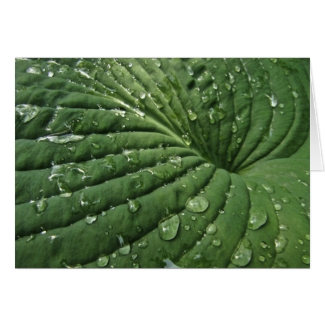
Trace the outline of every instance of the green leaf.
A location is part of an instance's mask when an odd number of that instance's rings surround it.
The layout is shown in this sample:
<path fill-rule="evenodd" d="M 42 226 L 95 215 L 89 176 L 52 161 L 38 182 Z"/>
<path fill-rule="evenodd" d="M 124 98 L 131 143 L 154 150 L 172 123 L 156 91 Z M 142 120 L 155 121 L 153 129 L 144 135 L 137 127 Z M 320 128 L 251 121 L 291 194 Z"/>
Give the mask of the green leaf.
<path fill-rule="evenodd" d="M 245 267 L 256 268 L 285 267 L 298 268 L 309 267 L 310 198 L 309 155 L 309 59 L 33 59 L 16 60 L 16 268 L 94 267 L 143 268 L 178 267 L 182 268 Z"/>

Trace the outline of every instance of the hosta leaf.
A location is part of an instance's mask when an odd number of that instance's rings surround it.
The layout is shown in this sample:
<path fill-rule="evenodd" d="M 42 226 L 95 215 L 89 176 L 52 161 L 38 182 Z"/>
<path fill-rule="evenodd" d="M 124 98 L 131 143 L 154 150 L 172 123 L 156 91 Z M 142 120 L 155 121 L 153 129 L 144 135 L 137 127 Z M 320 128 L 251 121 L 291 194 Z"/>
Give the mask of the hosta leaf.
<path fill-rule="evenodd" d="M 309 63 L 309 59 L 232 59 L 16 59 L 16 268 L 94 267 L 149 268 L 171 267 L 175 268 L 276 267 L 309 268 Z"/>

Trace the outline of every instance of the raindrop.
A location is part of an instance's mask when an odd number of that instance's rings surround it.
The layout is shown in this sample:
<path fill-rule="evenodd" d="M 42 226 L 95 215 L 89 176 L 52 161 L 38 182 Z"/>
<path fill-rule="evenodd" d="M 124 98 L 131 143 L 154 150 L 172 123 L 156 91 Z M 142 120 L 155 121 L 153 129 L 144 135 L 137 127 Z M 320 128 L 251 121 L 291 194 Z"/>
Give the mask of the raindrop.
<path fill-rule="evenodd" d="M 202 101 L 203 103 L 207 103 L 209 101 L 209 97 L 207 96 L 202 96 Z"/>
<path fill-rule="evenodd" d="M 306 234 L 305 237 L 306 240 L 310 241 L 310 235 L 308 234 Z"/>
<path fill-rule="evenodd" d="M 301 245 L 305 244 L 304 243 L 303 240 L 299 239 L 296 241 Z"/>
<path fill-rule="evenodd" d="M 260 244 L 260 246 L 264 249 L 268 247 L 268 245 L 263 241 L 261 241 Z"/>
<path fill-rule="evenodd" d="M 196 220 L 196 216 L 191 216 L 191 220 L 194 221 Z"/>
<path fill-rule="evenodd" d="M 140 99 L 144 99 L 146 96 L 147 95 L 143 92 L 140 92 L 139 95 Z"/>
<path fill-rule="evenodd" d="M 290 201 L 290 199 L 286 197 L 282 198 L 281 197 L 281 201 L 284 203 L 289 203 Z"/>
<path fill-rule="evenodd" d="M 208 163 L 204 163 L 203 166 L 207 168 L 210 168 L 211 166 L 212 165 Z"/>
<path fill-rule="evenodd" d="M 176 237 L 178 230 L 180 222 L 179 216 L 177 215 L 171 215 L 161 220 L 158 224 L 158 233 L 160 238 L 167 241 L 172 239 Z"/>
<path fill-rule="evenodd" d="M 190 230 L 190 226 L 189 225 L 185 225 L 184 228 L 186 231 Z"/>
<path fill-rule="evenodd" d="M 232 133 L 236 133 L 238 130 L 238 128 L 236 122 L 233 122 L 232 124 L 232 128 L 231 129 Z"/>
<path fill-rule="evenodd" d="M 138 243 L 138 247 L 141 248 L 146 248 L 148 245 L 149 244 L 147 239 L 146 239 L 142 240 L 142 241 Z"/>
<path fill-rule="evenodd" d="M 277 98 L 274 93 L 273 94 L 272 92 L 270 96 L 266 94 L 264 95 L 269 98 L 270 103 L 271 107 L 276 107 L 277 105 Z"/>
<path fill-rule="evenodd" d="M 279 234 L 277 238 L 275 240 L 275 249 L 277 253 L 282 253 L 285 249 L 287 245 L 288 241 L 286 237 L 281 234 Z"/>
<path fill-rule="evenodd" d="M 256 230 L 266 223 L 267 219 L 267 214 L 265 210 L 262 207 L 258 206 L 252 206 L 249 211 L 249 215 L 248 228 L 254 230 Z"/>
<path fill-rule="evenodd" d="M 87 215 L 85 219 L 84 219 L 86 223 L 86 224 L 90 225 L 94 223 L 97 219 L 97 215 Z"/>
<path fill-rule="evenodd" d="M 275 203 L 274 205 L 274 209 L 277 211 L 281 210 L 282 208 L 282 207 L 279 203 Z"/>
<path fill-rule="evenodd" d="M 262 255 L 259 256 L 259 261 L 264 262 L 265 262 L 265 257 Z"/>
<path fill-rule="evenodd" d="M 179 156 L 169 156 L 168 158 L 168 162 L 174 166 L 175 168 L 178 167 L 180 167 L 178 168 L 182 167 L 182 158 Z"/>
<path fill-rule="evenodd" d="M 132 68 L 130 67 L 132 67 L 132 62 L 129 62 L 128 67 Z"/>
<path fill-rule="evenodd" d="M 225 83 L 225 86 L 227 90 L 231 90 L 231 85 L 227 83 L 226 85 Z"/>
<path fill-rule="evenodd" d="M 285 231 L 289 230 L 289 227 L 285 224 L 280 224 L 279 227 L 279 229 Z"/>
<path fill-rule="evenodd" d="M 239 66 L 235 66 L 235 70 L 238 74 L 241 70 Z"/>
<path fill-rule="evenodd" d="M 135 260 L 136 259 L 138 255 L 136 254 L 132 254 L 131 256 L 132 260 Z"/>
<path fill-rule="evenodd" d="M 228 76 L 229 74 L 229 80 L 232 85 L 235 81 L 235 76 L 229 72 Z"/>
<path fill-rule="evenodd" d="M 231 262 L 235 265 L 240 267 L 245 266 L 250 262 L 252 255 L 251 243 L 247 238 L 243 238 L 240 242 L 240 243 L 236 250 L 232 256 L 231 258 Z"/>
<path fill-rule="evenodd" d="M 100 124 L 98 122 L 94 120 L 93 122 L 92 120 L 92 124 L 95 126 L 98 126 Z"/>
<path fill-rule="evenodd" d="M 35 239 L 35 235 L 33 234 L 29 236 L 26 241 L 27 243 L 30 242 L 30 241 Z"/>
<path fill-rule="evenodd" d="M 209 235 L 214 235 L 217 231 L 218 229 L 216 225 L 214 224 L 209 224 L 206 229 L 206 233 Z"/>
<path fill-rule="evenodd" d="M 138 211 L 140 209 L 141 205 L 139 201 L 137 200 L 129 200 L 128 203 L 128 211 L 132 213 L 134 213 Z"/>
<path fill-rule="evenodd" d="M 53 77 L 54 76 L 54 72 L 50 71 L 48 73 L 48 77 Z"/>
<path fill-rule="evenodd" d="M 36 202 L 36 211 L 39 213 L 43 212 L 47 208 L 47 204 L 46 199 L 42 198 L 42 199 Z"/>
<path fill-rule="evenodd" d="M 92 147 L 96 149 L 100 149 L 102 147 L 98 144 L 94 143 L 92 143 Z"/>
<path fill-rule="evenodd" d="M 191 66 L 187 66 L 187 70 L 190 75 L 192 76 L 194 73 L 194 72 Z"/>
<path fill-rule="evenodd" d="M 19 116 L 20 122 L 22 123 L 26 123 L 36 117 L 39 112 L 41 108 L 37 106 L 35 106 L 28 104 L 20 104 L 22 105 L 17 105 L 15 109 Z"/>
<path fill-rule="evenodd" d="M 141 266 L 137 263 L 132 263 L 132 267 L 134 268 L 138 268 Z"/>
<path fill-rule="evenodd" d="M 215 114 L 215 110 L 212 108 L 210 108 L 208 113 L 209 119 L 209 123 L 211 124 L 215 124 L 216 120 L 215 120 L 213 115 Z"/>
<path fill-rule="evenodd" d="M 262 184 L 263 188 L 270 194 L 274 194 L 275 192 L 273 187 L 266 184 Z"/>
<path fill-rule="evenodd" d="M 107 265 L 109 261 L 109 256 L 107 255 L 103 255 L 101 256 L 97 259 L 96 264 L 99 267 L 103 267 L 107 266 Z"/>
<path fill-rule="evenodd" d="M 301 258 L 301 260 L 304 264 L 309 265 L 310 263 L 310 256 L 308 255 L 303 255 Z"/>
<path fill-rule="evenodd" d="M 219 247 L 221 244 L 221 240 L 217 238 L 218 239 L 214 239 L 212 242 L 212 245 L 216 247 Z"/>
<path fill-rule="evenodd" d="M 225 118 L 227 114 L 227 113 L 223 108 L 219 107 L 217 110 L 217 112 L 219 120 L 221 120 Z"/>
<path fill-rule="evenodd" d="M 42 74 L 41 69 L 37 67 L 29 67 L 26 71 L 26 73 L 37 74 Z"/>
<path fill-rule="evenodd" d="M 212 83 L 214 84 L 212 85 L 215 90 L 219 89 L 218 88 L 218 85 L 216 83 Z"/>
<path fill-rule="evenodd" d="M 192 212 L 202 212 L 206 211 L 209 206 L 209 202 L 205 197 L 199 196 L 194 196 L 196 197 L 191 197 L 187 200 L 185 205 L 187 210 L 191 211 Z"/>
<path fill-rule="evenodd" d="M 292 94 L 294 98 L 298 98 L 299 96 L 299 95 L 296 91 L 292 91 Z"/>
<path fill-rule="evenodd" d="M 63 181 L 58 179 L 57 182 L 58 188 L 60 193 L 59 196 L 62 197 L 70 197 L 72 195 L 72 191 L 67 184 Z"/>
<path fill-rule="evenodd" d="M 188 110 L 188 114 L 189 118 L 191 121 L 195 121 L 197 118 L 197 114 L 191 110 Z"/>
<path fill-rule="evenodd" d="M 191 138 L 188 134 L 184 134 L 186 135 L 182 135 L 182 138 L 185 144 L 188 146 L 192 143 L 192 139 Z"/>

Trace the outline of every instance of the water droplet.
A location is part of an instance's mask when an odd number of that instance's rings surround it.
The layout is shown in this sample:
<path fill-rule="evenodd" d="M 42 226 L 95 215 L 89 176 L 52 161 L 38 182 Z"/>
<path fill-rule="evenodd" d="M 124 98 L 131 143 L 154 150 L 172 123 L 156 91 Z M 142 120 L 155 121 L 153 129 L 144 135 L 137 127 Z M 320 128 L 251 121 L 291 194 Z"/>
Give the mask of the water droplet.
<path fill-rule="evenodd" d="M 139 95 L 140 99 L 144 99 L 146 96 L 147 95 L 143 92 L 140 92 Z"/>
<path fill-rule="evenodd" d="M 134 268 L 138 268 L 141 266 L 137 263 L 132 263 L 132 267 Z"/>
<path fill-rule="evenodd" d="M 206 234 L 210 235 L 214 235 L 216 233 L 218 229 L 216 225 L 214 224 L 209 224 L 206 229 Z"/>
<path fill-rule="evenodd" d="M 67 184 L 63 181 L 59 179 L 57 181 L 58 188 L 60 193 L 59 196 L 62 197 L 70 197 L 72 195 L 72 191 Z"/>
<path fill-rule="evenodd" d="M 238 130 L 238 128 L 236 123 L 235 120 L 232 124 L 232 128 L 231 129 L 232 133 L 236 133 Z"/>
<path fill-rule="evenodd" d="M 263 241 L 261 241 L 260 244 L 261 247 L 264 248 L 264 249 L 268 247 L 268 245 Z"/>
<path fill-rule="evenodd" d="M 274 204 L 274 208 L 277 212 L 278 211 L 282 209 L 282 207 L 279 203 L 275 203 L 277 204 Z"/>
<path fill-rule="evenodd" d="M 158 67 L 162 66 L 161 65 L 161 64 L 160 60 L 156 58 L 152 58 L 152 59 L 157 66 Z"/>
<path fill-rule="evenodd" d="M 182 184 L 182 187 L 186 188 L 188 186 L 186 184 Z"/>
<path fill-rule="evenodd" d="M 215 110 L 212 108 L 210 108 L 208 113 L 209 121 L 210 124 L 215 124 L 216 120 L 214 118 Z"/>
<path fill-rule="evenodd" d="M 51 142 L 59 144 L 66 144 L 66 143 L 79 141 L 85 138 L 84 137 L 83 135 L 65 134 L 67 135 L 55 136 L 49 136 L 41 137 L 36 140 L 39 142 L 44 141 Z"/>
<path fill-rule="evenodd" d="M 142 241 L 138 243 L 138 247 L 141 248 L 146 248 L 148 245 L 149 244 L 147 239 L 146 239 L 142 240 Z"/>
<path fill-rule="evenodd" d="M 227 115 L 227 113 L 223 108 L 219 107 L 217 110 L 217 112 L 219 120 L 223 120 Z"/>
<path fill-rule="evenodd" d="M 128 67 L 132 67 L 132 62 L 129 62 Z"/>
<path fill-rule="evenodd" d="M 191 220 L 195 221 L 196 220 L 196 216 L 191 216 Z"/>
<path fill-rule="evenodd" d="M 126 157 L 127 160 L 130 164 L 137 165 L 141 162 L 139 158 L 139 152 L 135 150 L 123 150 L 122 154 Z"/>
<path fill-rule="evenodd" d="M 270 194 L 274 194 L 275 192 L 273 187 L 269 185 L 265 184 L 262 184 L 263 188 Z"/>
<path fill-rule="evenodd" d="M 109 261 L 109 256 L 107 255 L 103 255 L 101 256 L 97 259 L 96 264 L 99 267 L 103 267 L 107 266 L 107 265 Z"/>
<path fill-rule="evenodd" d="M 161 220 L 158 224 L 158 233 L 160 238 L 167 241 L 172 239 L 176 237 L 178 230 L 180 222 L 179 216 L 177 215 L 171 215 Z"/>
<path fill-rule="evenodd" d="M 112 259 L 113 257 L 115 259 L 117 256 L 116 252 L 115 254 L 114 252 L 112 255 Z"/>
<path fill-rule="evenodd" d="M 277 98 L 274 93 L 273 94 L 272 92 L 270 96 L 266 94 L 264 95 L 269 98 L 270 103 L 271 107 L 275 107 L 277 106 L 277 102 L 278 102 Z"/>
<path fill-rule="evenodd" d="M 281 201 L 284 203 L 289 203 L 290 201 L 290 199 L 286 197 L 282 198 L 281 197 Z"/>
<path fill-rule="evenodd" d="M 233 74 L 229 72 L 228 76 L 229 74 L 229 78 L 230 84 L 233 84 L 236 80 L 234 75 Z"/>
<path fill-rule="evenodd" d="M 48 73 L 48 77 L 53 77 L 54 76 L 54 72 L 50 71 Z"/>
<path fill-rule="evenodd" d="M 36 67 L 29 67 L 26 71 L 26 73 L 37 74 L 42 74 L 42 72 L 40 68 Z"/>
<path fill-rule="evenodd" d="M 92 120 L 92 124 L 95 126 L 98 126 L 100 124 L 98 122 L 94 120 L 93 122 Z"/>
<path fill-rule="evenodd" d="M 97 219 L 97 215 L 87 215 L 85 219 L 84 219 L 86 223 L 86 224 L 90 225 L 94 223 Z"/>
<path fill-rule="evenodd" d="M 96 149 L 100 149 L 102 147 L 98 144 L 94 143 L 92 143 L 92 147 Z"/>
<path fill-rule="evenodd" d="M 193 175 L 192 174 L 192 178 L 196 180 L 198 179 L 197 176 Z"/>
<path fill-rule="evenodd" d="M 265 257 L 262 255 L 259 256 L 259 261 L 264 262 L 265 262 Z"/>
<path fill-rule="evenodd" d="M 219 214 L 224 214 L 226 212 L 223 210 L 219 210 Z"/>
<path fill-rule="evenodd" d="M 211 166 L 212 165 L 208 163 L 204 163 L 203 166 L 207 168 L 210 168 Z"/>
<path fill-rule="evenodd" d="M 119 248 L 119 254 L 123 256 L 126 255 L 128 255 L 130 252 L 131 248 L 129 244 L 124 245 L 123 247 Z"/>
<path fill-rule="evenodd" d="M 175 168 L 178 167 L 180 167 L 178 168 L 182 167 L 182 158 L 179 156 L 169 156 L 168 158 L 168 162 L 174 166 Z"/>
<path fill-rule="evenodd" d="M 235 70 L 238 74 L 241 70 L 239 66 L 235 66 Z"/>
<path fill-rule="evenodd" d="M 301 245 L 305 244 L 304 243 L 303 240 L 299 239 L 296 241 Z"/>
<path fill-rule="evenodd" d="M 199 196 L 194 196 L 196 197 L 191 197 L 187 200 L 185 205 L 187 210 L 191 211 L 192 212 L 202 212 L 206 211 L 209 206 L 209 202 L 205 197 Z"/>
<path fill-rule="evenodd" d="M 301 260 L 304 264 L 309 265 L 310 263 L 310 256 L 308 255 L 303 255 L 301 258 Z"/>
<path fill-rule="evenodd" d="M 186 135 L 182 135 L 182 138 L 185 144 L 188 146 L 192 143 L 192 139 L 191 138 L 188 134 L 184 134 Z"/>
<path fill-rule="evenodd" d="M 285 231 L 289 230 L 289 227 L 285 224 L 280 224 L 279 227 L 279 229 Z"/>
<path fill-rule="evenodd" d="M 299 95 L 296 91 L 292 91 L 292 94 L 294 98 L 298 98 L 299 96 Z"/>
<path fill-rule="evenodd" d="M 188 110 L 188 114 L 189 118 L 191 121 L 195 121 L 197 118 L 197 114 L 191 110 Z"/>
<path fill-rule="evenodd" d="M 190 75 L 192 76 L 194 73 L 194 72 L 191 66 L 187 66 L 187 70 Z"/>
<path fill-rule="evenodd" d="M 306 234 L 305 237 L 306 240 L 310 241 L 310 235 L 308 234 Z"/>
<path fill-rule="evenodd" d="M 29 104 L 20 104 L 22 105 L 17 105 L 15 109 L 17 114 L 19 115 L 20 124 L 21 123 L 25 124 L 37 116 L 41 109 L 40 107 L 31 105 Z"/>
<path fill-rule="evenodd" d="M 231 258 L 231 262 L 235 265 L 240 267 L 245 266 L 250 262 L 252 255 L 251 243 L 247 238 L 243 238 L 240 242 L 240 243 L 236 250 L 232 256 Z"/>
<path fill-rule="evenodd" d="M 274 63 L 278 62 L 277 61 L 277 59 L 275 59 L 271 58 L 270 61 Z"/>
<path fill-rule="evenodd" d="M 212 245 L 216 247 L 219 247 L 221 245 L 221 241 L 218 237 L 216 240 L 215 238 L 212 242 Z"/>
<path fill-rule="evenodd" d="M 42 199 L 36 202 L 36 211 L 39 213 L 43 212 L 47 208 L 47 204 L 46 199 L 42 198 Z"/>
<path fill-rule="evenodd" d="M 128 203 L 128 211 L 132 213 L 134 213 L 138 211 L 140 209 L 141 205 L 139 201 L 137 200 L 129 200 Z"/>
<path fill-rule="evenodd" d="M 288 241 L 286 237 L 284 235 L 280 234 L 279 234 L 277 238 L 275 240 L 275 249 L 277 253 L 282 253 L 285 249 L 287 245 Z"/>
<path fill-rule="evenodd" d="M 207 103 L 209 101 L 209 97 L 207 96 L 202 96 L 202 101 L 203 103 Z"/>
<path fill-rule="evenodd" d="M 241 143 L 242 140 L 239 136 L 239 139 L 238 137 L 236 141 L 238 144 Z"/>
<path fill-rule="evenodd" d="M 190 226 L 189 225 L 185 225 L 184 228 L 186 231 L 190 230 Z"/>
<path fill-rule="evenodd" d="M 35 239 L 35 235 L 33 234 L 29 236 L 26 241 L 27 243 L 30 242 L 30 241 Z"/>
<path fill-rule="evenodd" d="M 266 223 L 267 219 L 267 213 L 262 207 L 258 206 L 254 206 L 250 208 L 249 213 L 248 228 L 254 230 L 256 230 Z"/>

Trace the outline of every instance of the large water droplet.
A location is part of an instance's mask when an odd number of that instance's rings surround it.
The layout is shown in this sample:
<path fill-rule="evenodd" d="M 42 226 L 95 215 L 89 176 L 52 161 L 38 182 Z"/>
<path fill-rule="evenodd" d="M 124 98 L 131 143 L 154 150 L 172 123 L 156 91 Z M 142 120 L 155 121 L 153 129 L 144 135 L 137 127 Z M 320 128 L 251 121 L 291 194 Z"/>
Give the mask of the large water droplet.
<path fill-rule="evenodd" d="M 218 229 L 216 225 L 214 224 L 209 224 L 206 229 L 206 233 L 209 235 L 214 235 L 217 231 Z"/>
<path fill-rule="evenodd" d="M 191 121 L 195 121 L 197 118 L 197 114 L 191 110 L 188 110 L 188 114 L 189 118 Z"/>
<path fill-rule="evenodd" d="M 146 248 L 148 245 L 149 244 L 147 239 L 146 239 L 142 240 L 142 241 L 138 243 L 138 247 L 141 248 Z"/>
<path fill-rule="evenodd" d="M 174 166 L 176 167 L 174 168 L 178 167 L 180 167 L 178 168 L 182 167 L 182 158 L 179 156 L 169 156 L 168 158 L 168 162 Z"/>
<path fill-rule="evenodd" d="M 103 267 L 107 266 L 107 265 L 109 261 L 109 256 L 107 255 L 103 255 L 101 256 L 97 259 L 96 264 L 99 267 Z"/>
<path fill-rule="evenodd" d="M 187 210 L 191 211 L 192 212 L 202 212 L 206 211 L 209 206 L 209 202 L 205 197 L 199 196 L 194 196 L 196 197 L 191 197 L 187 200 L 185 205 Z"/>
<path fill-rule="evenodd" d="M 269 98 L 269 100 L 271 107 L 275 107 L 277 106 L 277 102 L 278 102 L 277 98 L 274 93 L 270 93 L 272 94 L 270 96 L 266 94 L 264 95 Z"/>
<path fill-rule="evenodd" d="M 231 258 L 231 262 L 235 265 L 240 267 L 245 266 L 250 262 L 252 255 L 251 243 L 247 238 L 243 238 L 240 243 L 235 252 L 234 253 Z"/>
<path fill-rule="evenodd" d="M 105 157 L 104 157 L 101 165 L 106 168 L 107 168 L 110 173 L 115 173 L 116 171 L 116 163 L 113 158 L 113 156 L 107 156 Z"/>
<path fill-rule="evenodd" d="M 216 240 L 215 238 L 212 242 L 212 245 L 216 247 L 219 247 L 221 245 L 221 241 L 218 237 Z"/>
<path fill-rule="evenodd" d="M 126 157 L 128 162 L 134 165 L 138 165 L 141 162 L 139 158 L 139 152 L 135 150 L 123 150 L 122 154 Z"/>
<path fill-rule="evenodd" d="M 67 184 L 63 181 L 59 179 L 57 181 L 58 188 L 60 193 L 59 196 L 62 197 L 70 197 L 72 195 L 72 191 Z"/>
<path fill-rule="evenodd" d="M 147 96 L 146 95 L 144 92 L 140 92 L 139 95 L 140 98 L 143 99 Z"/>
<path fill-rule="evenodd" d="M 26 123 L 36 117 L 39 112 L 41 108 L 40 107 L 28 104 L 20 104 L 22 105 L 17 105 L 15 109 L 19 116 L 19 119 L 21 123 Z"/>
<path fill-rule="evenodd" d="M 97 215 L 87 215 L 85 219 L 84 219 L 86 223 L 86 224 L 90 225 L 94 223 L 97 219 Z"/>
<path fill-rule="evenodd" d="M 42 198 L 42 199 L 36 202 L 36 211 L 39 213 L 44 212 L 47 207 L 47 203 L 45 198 Z"/>
<path fill-rule="evenodd" d="M 41 137 L 37 139 L 38 142 L 45 141 L 51 142 L 59 144 L 66 144 L 66 143 L 79 141 L 85 138 L 84 137 L 83 135 L 65 134 L 67 135 L 55 136 L 49 136 Z"/>
<path fill-rule="evenodd" d="M 263 188 L 270 194 L 273 194 L 275 192 L 273 187 L 269 185 L 265 184 L 262 184 Z"/>
<path fill-rule="evenodd" d="M 214 118 L 215 111 L 214 108 L 210 108 L 208 113 L 209 121 L 210 124 L 215 124 L 216 120 Z"/>
<path fill-rule="evenodd" d="M 235 70 L 238 74 L 241 70 L 239 66 L 235 66 Z"/>
<path fill-rule="evenodd" d="M 192 143 L 192 139 L 191 138 L 188 134 L 184 134 L 186 135 L 182 135 L 182 138 L 185 144 L 188 146 Z"/>
<path fill-rule="evenodd" d="M 137 200 L 129 200 L 128 203 L 128 211 L 132 213 L 134 213 L 138 211 L 140 209 L 141 205 L 139 201 Z"/>
<path fill-rule="evenodd" d="M 279 234 L 277 238 L 275 240 L 275 249 L 277 253 L 282 253 L 285 249 L 287 245 L 288 241 L 288 240 L 284 235 L 280 234 Z"/>
<path fill-rule="evenodd" d="M 248 229 L 256 230 L 266 223 L 267 219 L 267 213 L 262 207 L 258 206 L 254 206 L 250 208 L 249 213 Z"/>
<path fill-rule="evenodd" d="M 158 224 L 158 233 L 160 238 L 167 241 L 172 239 L 176 237 L 179 228 L 180 220 L 178 215 L 171 215 L 161 220 Z"/>
<path fill-rule="evenodd" d="M 40 68 L 38 67 L 29 67 L 26 71 L 27 73 L 36 74 L 42 74 L 42 72 Z"/>
<path fill-rule="evenodd" d="M 301 260 L 304 264 L 309 265 L 310 263 L 310 256 L 308 255 L 303 255 L 301 258 Z"/>
<path fill-rule="evenodd" d="M 219 107 L 217 110 L 217 112 L 219 120 L 220 120 L 224 119 L 227 115 L 227 113 L 223 108 Z"/>

